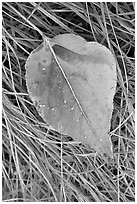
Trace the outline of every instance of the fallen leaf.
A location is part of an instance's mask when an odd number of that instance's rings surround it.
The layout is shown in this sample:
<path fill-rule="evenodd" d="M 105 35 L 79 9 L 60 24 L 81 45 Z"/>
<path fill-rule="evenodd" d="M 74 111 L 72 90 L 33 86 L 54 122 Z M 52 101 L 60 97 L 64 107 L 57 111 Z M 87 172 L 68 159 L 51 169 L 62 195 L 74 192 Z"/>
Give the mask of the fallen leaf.
<path fill-rule="evenodd" d="M 50 46 L 44 42 L 36 49 L 29 56 L 26 63 L 26 80 L 29 94 L 39 113 L 48 124 L 61 133 L 69 135 L 76 140 L 89 145 L 93 148 L 100 154 L 106 154 L 112 157 L 112 145 L 109 136 L 110 124 L 113 108 L 113 99 L 115 92 L 117 78 L 116 73 L 116 63 L 113 55 L 106 47 L 96 42 L 87 42 L 81 37 L 71 34 L 62 34 L 64 35 L 59 35 L 50 40 Z"/>

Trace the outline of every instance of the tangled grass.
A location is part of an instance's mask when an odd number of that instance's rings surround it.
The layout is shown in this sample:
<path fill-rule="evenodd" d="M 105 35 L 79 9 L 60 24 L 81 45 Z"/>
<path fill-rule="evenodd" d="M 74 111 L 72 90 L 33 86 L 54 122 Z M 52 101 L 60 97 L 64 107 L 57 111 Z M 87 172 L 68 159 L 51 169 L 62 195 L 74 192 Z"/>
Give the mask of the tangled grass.
<path fill-rule="evenodd" d="M 3 201 L 43 201 L 50 202 L 54 201 L 73 202 L 114 202 L 120 201 L 125 202 L 135 201 L 135 158 L 134 145 L 135 141 L 134 128 L 134 110 L 135 106 L 134 95 L 135 88 L 134 47 L 134 28 L 135 14 L 133 2 L 106 3 L 88 2 L 45 2 L 41 3 L 27 2 L 8 2 L 2 4 L 3 25 L 2 58 L 3 64 L 2 68 L 3 94 L 2 124 L 3 142 L 2 152 L 3 162 L 3 175 L 2 179 L 3 191 Z M 26 89 L 25 74 L 25 62 L 30 52 L 43 42 L 43 34 L 49 38 L 62 33 L 74 33 L 80 35 L 88 41 L 96 41 L 108 47 L 114 54 L 117 60 L 117 71 L 118 79 L 116 93 L 114 99 L 114 110 L 111 123 L 110 135 L 113 145 L 114 158 L 108 161 L 104 158 L 95 154 L 92 149 L 82 144 L 72 140 L 70 137 L 60 135 L 59 133 L 52 130 L 42 119 L 38 114 L 32 102 L 29 97 Z"/>

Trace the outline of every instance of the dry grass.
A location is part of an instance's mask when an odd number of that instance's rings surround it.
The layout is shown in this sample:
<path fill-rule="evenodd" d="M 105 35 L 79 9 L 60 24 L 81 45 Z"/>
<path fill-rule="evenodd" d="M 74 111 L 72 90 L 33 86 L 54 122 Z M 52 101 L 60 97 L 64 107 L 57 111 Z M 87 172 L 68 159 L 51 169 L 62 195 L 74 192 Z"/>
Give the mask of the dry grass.
<path fill-rule="evenodd" d="M 134 91 L 135 87 L 134 82 L 135 78 L 134 57 L 134 14 L 134 3 L 130 2 L 112 3 L 82 3 L 78 2 L 72 3 L 65 2 L 57 3 L 48 2 L 48 3 L 17 2 L 15 3 L 3 3 L 3 48 L 3 73 L 3 113 L 2 117 L 3 123 L 3 201 L 69 201 L 73 202 L 118 201 L 127 202 L 135 200 L 135 175 L 134 144 L 135 140 L 134 136 Z M 114 159 L 107 161 L 102 157 L 96 156 L 92 149 L 77 142 L 66 136 L 62 136 L 58 133 L 51 130 L 38 114 L 27 93 L 25 78 L 25 62 L 30 52 L 38 46 L 42 41 L 43 34 L 50 38 L 56 35 L 69 32 L 78 34 L 83 37 L 88 41 L 97 41 L 110 48 L 116 57 L 118 78 L 117 88 L 114 100 L 114 111 L 113 115 L 110 135 L 113 143 Z"/>

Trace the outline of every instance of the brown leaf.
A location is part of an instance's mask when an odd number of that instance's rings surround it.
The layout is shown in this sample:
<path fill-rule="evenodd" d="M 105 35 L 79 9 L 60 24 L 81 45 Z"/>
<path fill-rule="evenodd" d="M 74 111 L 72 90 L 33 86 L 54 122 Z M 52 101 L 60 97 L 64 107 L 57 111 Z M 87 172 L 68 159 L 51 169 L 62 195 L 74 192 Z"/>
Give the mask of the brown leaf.
<path fill-rule="evenodd" d="M 110 122 L 113 109 L 113 98 L 115 93 L 116 81 L 116 65 L 115 60 L 111 52 L 105 47 L 95 42 L 87 43 L 83 38 L 70 34 L 64 34 L 51 39 L 50 44 L 53 50 L 46 44 L 44 43 L 31 53 L 26 63 L 26 78 L 28 90 L 31 98 L 35 104 L 39 113 L 48 124 L 61 133 L 69 135 L 78 141 L 82 142 L 89 145 L 95 149 L 98 153 L 102 154 L 104 153 L 110 156 L 112 155 L 111 141 L 108 135 L 110 127 Z"/>

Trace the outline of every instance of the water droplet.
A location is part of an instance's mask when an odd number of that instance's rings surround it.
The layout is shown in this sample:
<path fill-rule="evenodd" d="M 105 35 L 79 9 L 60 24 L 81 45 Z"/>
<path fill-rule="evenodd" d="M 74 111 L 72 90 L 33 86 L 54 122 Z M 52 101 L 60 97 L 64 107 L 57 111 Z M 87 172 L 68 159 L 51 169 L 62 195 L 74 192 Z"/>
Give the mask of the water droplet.
<path fill-rule="evenodd" d="M 67 102 L 67 100 L 64 100 L 65 105 Z"/>
<path fill-rule="evenodd" d="M 52 107 L 51 110 L 54 110 L 54 107 Z"/>
<path fill-rule="evenodd" d="M 58 126 L 59 131 L 62 131 L 63 129 L 62 125 L 60 123 Z"/>
<path fill-rule="evenodd" d="M 45 68 L 45 67 L 43 67 L 42 69 L 44 72 Z"/>
<path fill-rule="evenodd" d="M 75 107 L 71 107 L 71 110 L 75 109 L 73 108 Z"/>
<path fill-rule="evenodd" d="M 46 63 L 48 61 L 45 59 L 43 59 L 43 63 Z"/>
<path fill-rule="evenodd" d="M 84 138 L 86 139 L 88 137 L 85 136 Z"/>

